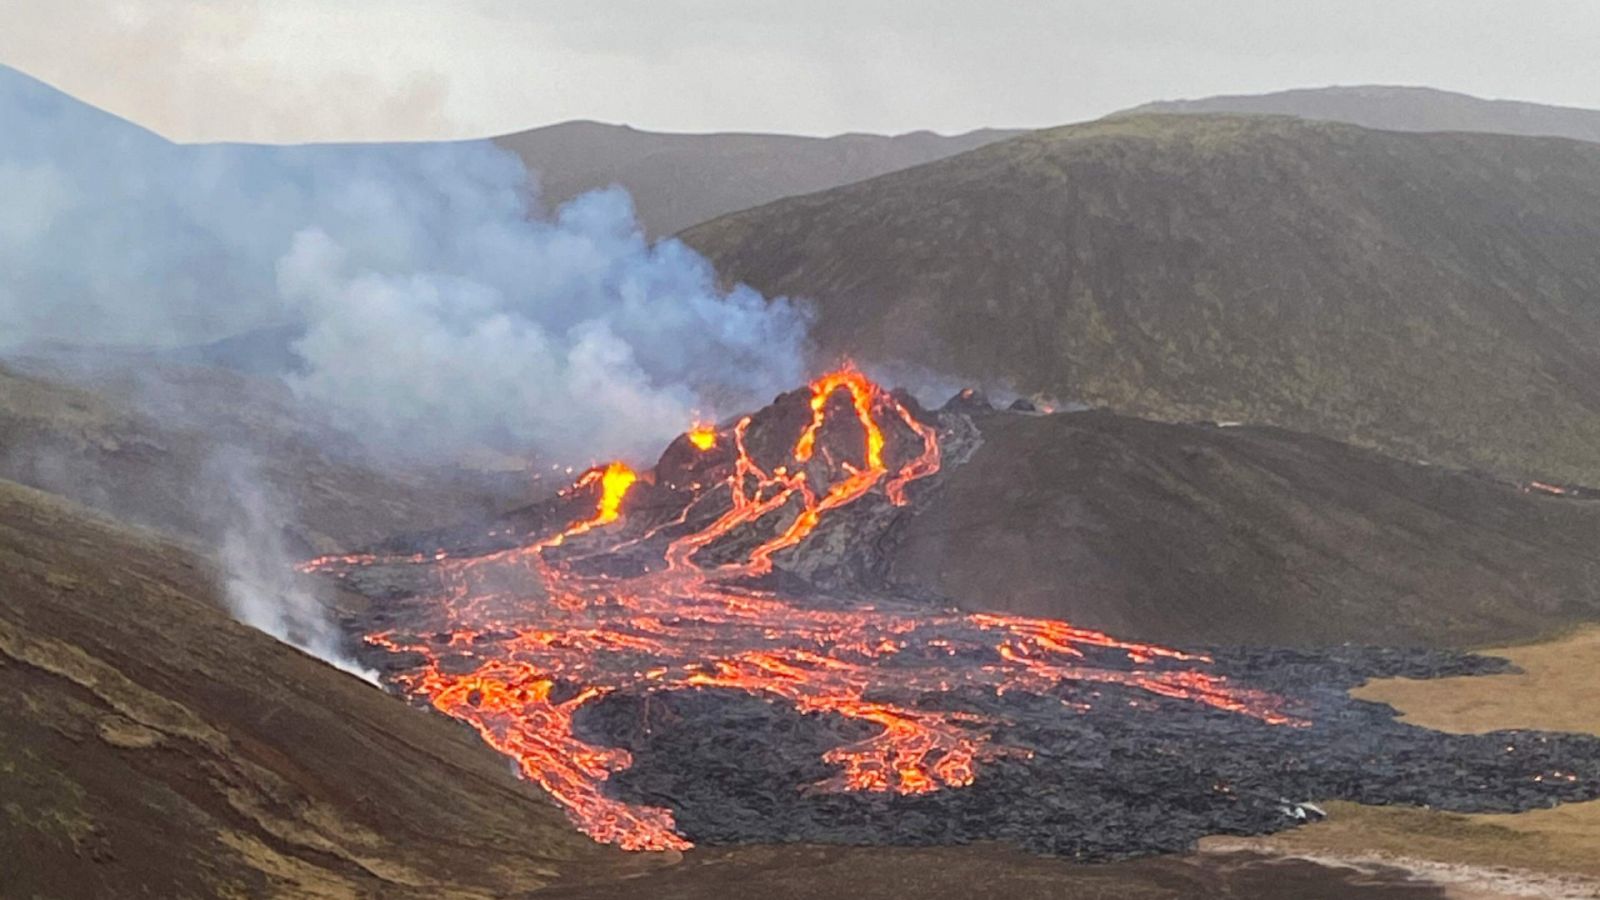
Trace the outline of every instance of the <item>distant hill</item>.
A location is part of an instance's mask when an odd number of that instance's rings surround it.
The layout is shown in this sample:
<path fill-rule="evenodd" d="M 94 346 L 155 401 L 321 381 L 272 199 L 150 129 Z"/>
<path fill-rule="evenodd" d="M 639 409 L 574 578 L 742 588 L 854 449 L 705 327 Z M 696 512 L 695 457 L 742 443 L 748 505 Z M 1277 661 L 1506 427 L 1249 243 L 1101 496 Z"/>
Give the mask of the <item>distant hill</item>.
<path fill-rule="evenodd" d="M 651 236 L 665 236 L 714 217 L 786 197 L 830 188 L 950 156 L 1021 132 L 986 129 L 948 137 L 924 131 L 894 136 L 847 134 L 828 138 L 742 133 L 683 134 L 642 131 L 628 127 L 579 120 L 498 137 L 494 142 L 518 154 L 539 179 L 546 204 L 554 206 L 589 190 L 617 184 L 627 188 L 633 196 L 641 222 Z"/>
<path fill-rule="evenodd" d="M 821 310 L 814 334 L 823 355 L 915 362 L 946 373 L 1168 420 L 1217 419 L 1272 424 L 1420 458 L 1517 475 L 1600 484 L 1600 184 L 1600 145 L 1560 139 L 1471 134 L 1406 134 L 1286 117 L 1124 116 L 1029 134 L 910 170 L 724 217 L 684 233 L 726 276 L 768 293 L 813 297 Z"/>
<path fill-rule="evenodd" d="M 954 468 L 884 543 L 890 579 L 937 592 L 969 608 L 1049 616 L 1126 637 L 1178 644 L 1334 645 L 1349 642 L 1389 645 L 1473 646 L 1545 636 L 1600 615 L 1600 573 L 1592 549 L 1600 543 L 1600 500 L 1561 497 L 1465 472 L 1412 464 L 1330 441 L 1278 429 L 1155 423 L 1099 412 L 1036 416 L 1001 413 L 978 417 L 984 441 L 970 461 Z"/>
<path fill-rule="evenodd" d="M 309 554 L 376 539 L 396 530 L 486 514 L 496 503 L 527 497 L 526 475 L 404 469 L 367 460 L 355 440 L 331 427 L 308 419 L 281 384 L 217 369 L 159 364 L 146 358 L 137 367 L 109 368 L 102 374 L 51 375 L 0 366 L 0 477 L 66 496 L 121 519 L 201 542 L 213 542 L 222 532 L 222 522 L 237 504 L 235 480 L 245 478 L 279 501 L 289 548 Z M 237 463 L 238 472 L 214 470 L 218 462 Z"/>
<path fill-rule="evenodd" d="M 1134 108 L 1128 113 L 1239 114 L 1281 114 L 1316 120 L 1340 121 L 1369 128 L 1402 131 L 1463 131 L 1535 136 L 1553 136 L 1600 142 L 1600 110 L 1507 100 L 1488 100 L 1464 94 L 1423 87 L 1366 85 L 1291 90 L 1257 95 L 1238 95 L 1154 102 Z"/>
<path fill-rule="evenodd" d="M 122 527 L 60 499 L 0 480 L 0 719 L 0 766 L 6 784 L 0 838 L 8 862 L 0 872 L 0 894 L 10 897 L 478 897 L 515 895 L 565 878 L 638 871 L 659 862 L 598 846 L 571 828 L 560 811 L 468 730 L 417 709 L 229 618 L 213 597 L 207 562 L 145 532 Z"/>
<path fill-rule="evenodd" d="M 163 351 L 154 351 L 152 355 L 161 360 L 182 364 L 225 369 L 249 375 L 272 377 L 302 370 L 305 362 L 293 351 L 293 344 L 304 336 L 305 328 L 296 324 L 250 330 L 215 341 Z"/>

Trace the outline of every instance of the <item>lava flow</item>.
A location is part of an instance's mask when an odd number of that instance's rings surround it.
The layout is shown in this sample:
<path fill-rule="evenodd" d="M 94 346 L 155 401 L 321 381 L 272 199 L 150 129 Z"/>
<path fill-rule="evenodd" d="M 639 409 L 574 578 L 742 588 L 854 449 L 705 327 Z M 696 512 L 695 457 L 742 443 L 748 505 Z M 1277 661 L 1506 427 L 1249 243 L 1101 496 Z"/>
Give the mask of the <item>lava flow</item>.
<path fill-rule="evenodd" d="M 858 372 L 847 369 L 818 378 L 804 396 L 720 428 L 695 426 L 650 474 L 637 475 L 618 462 L 586 472 L 562 502 L 594 497 L 593 511 L 559 530 L 530 533 L 509 548 L 473 553 L 439 551 L 388 557 L 357 555 L 318 559 L 305 567 L 346 577 L 373 567 L 428 566 L 439 589 L 405 602 L 407 628 L 374 631 L 365 640 L 393 654 L 389 682 L 472 726 L 556 798 L 586 834 L 631 849 L 687 848 L 669 809 L 629 805 L 607 794 L 606 779 L 632 764 L 628 752 L 583 741 L 573 720 L 583 707 L 611 693 L 724 688 L 876 725 L 872 736 L 825 753 L 836 773 L 816 790 L 917 793 L 971 785 L 986 760 L 1028 752 L 993 740 L 997 717 L 960 709 L 958 688 L 1052 696 L 1064 685 L 1117 685 L 1280 724 L 1303 725 L 1270 696 L 1234 686 L 1205 670 L 1209 659 L 1160 647 L 1126 642 L 1056 621 L 992 614 L 956 614 L 896 603 L 792 596 L 775 570 L 780 555 L 810 552 L 802 543 L 848 544 L 854 533 L 842 526 L 822 534 L 845 507 L 866 517 L 908 504 L 911 485 L 940 471 L 938 430 Z M 1064 713 L 1080 710 L 1091 690 L 1062 701 Z"/>

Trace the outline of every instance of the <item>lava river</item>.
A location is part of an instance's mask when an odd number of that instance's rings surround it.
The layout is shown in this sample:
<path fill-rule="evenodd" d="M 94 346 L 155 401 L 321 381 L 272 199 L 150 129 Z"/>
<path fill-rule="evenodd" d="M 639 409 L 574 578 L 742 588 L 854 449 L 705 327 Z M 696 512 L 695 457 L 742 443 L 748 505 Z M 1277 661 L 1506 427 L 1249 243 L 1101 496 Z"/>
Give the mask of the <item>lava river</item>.
<path fill-rule="evenodd" d="M 989 759 L 1028 751 L 992 741 L 993 716 L 960 709 L 958 688 L 1051 695 L 1061 684 L 1113 684 L 1283 725 L 1304 725 L 1273 696 L 1237 687 L 1209 671 L 1206 657 L 1116 639 L 1058 621 L 942 611 L 895 601 L 815 596 L 782 577 L 782 561 L 855 507 L 889 510 L 905 506 L 942 463 L 938 425 L 852 369 L 821 376 L 768 422 L 749 416 L 721 427 L 697 426 L 677 441 L 653 472 L 636 473 L 619 462 L 588 471 L 559 501 L 583 513 L 487 550 L 328 557 L 303 567 L 343 577 L 374 567 L 427 567 L 431 589 L 407 602 L 415 614 L 406 627 L 374 630 L 364 640 L 394 655 L 386 677 L 395 688 L 469 724 L 565 807 L 577 825 L 597 840 L 641 851 L 688 847 L 669 809 L 630 805 L 607 795 L 607 778 L 631 764 L 627 751 L 585 742 L 573 727 L 578 710 L 609 693 L 726 689 L 872 724 L 870 737 L 829 750 L 823 758 L 837 773 L 815 790 L 921 793 L 970 785 Z M 1064 715 L 1074 714 L 1092 691 L 1062 705 Z"/>

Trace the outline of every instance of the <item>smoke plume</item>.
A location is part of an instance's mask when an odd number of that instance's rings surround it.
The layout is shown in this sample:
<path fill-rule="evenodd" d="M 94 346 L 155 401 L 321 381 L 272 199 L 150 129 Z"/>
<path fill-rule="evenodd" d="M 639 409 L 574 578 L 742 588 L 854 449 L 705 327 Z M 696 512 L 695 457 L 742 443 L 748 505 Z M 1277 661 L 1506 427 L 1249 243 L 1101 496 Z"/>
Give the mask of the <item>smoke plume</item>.
<path fill-rule="evenodd" d="M 157 350 L 179 360 L 202 344 L 248 349 L 262 342 L 287 342 L 280 354 L 251 350 L 252 359 L 285 359 L 276 372 L 311 413 L 336 420 L 370 447 L 406 461 L 443 460 L 482 447 L 578 463 L 651 451 L 696 420 L 754 406 L 803 379 L 808 312 L 797 304 L 719 285 L 709 264 L 678 241 L 645 241 L 625 192 L 601 190 L 547 214 L 518 158 L 487 142 L 289 147 L 176 145 L 0 66 L 0 328 L 0 352 L 72 346 L 80 359 L 133 359 Z M 225 523 L 215 540 L 228 571 L 225 592 L 240 619 L 349 669 L 323 605 L 292 577 L 281 502 L 249 463 L 221 451 L 203 476 L 207 521 Z"/>
<path fill-rule="evenodd" d="M 582 197 L 546 217 L 517 158 L 488 142 L 290 147 L 175 145 L 9 70 L 0 73 L 0 262 L 0 344 L 45 342 L 174 347 L 290 325 L 299 364 L 288 381 L 303 398 L 339 412 L 358 432 L 391 449 L 426 454 L 485 444 L 584 461 L 654 448 L 694 418 L 748 406 L 802 379 L 807 312 L 786 300 L 768 301 L 745 287 L 722 291 L 709 264 L 679 242 L 646 242 L 625 193 L 615 189 Z"/>
<path fill-rule="evenodd" d="M 246 452 L 230 449 L 212 457 L 204 476 L 207 487 L 222 492 L 220 515 L 225 524 L 220 541 L 219 556 L 225 570 L 224 595 L 236 619 L 328 662 L 341 669 L 377 685 L 377 674 L 355 662 L 343 648 L 339 633 L 313 583 L 297 577 L 295 561 L 284 544 L 282 527 L 285 505 L 255 469 L 255 462 Z"/>

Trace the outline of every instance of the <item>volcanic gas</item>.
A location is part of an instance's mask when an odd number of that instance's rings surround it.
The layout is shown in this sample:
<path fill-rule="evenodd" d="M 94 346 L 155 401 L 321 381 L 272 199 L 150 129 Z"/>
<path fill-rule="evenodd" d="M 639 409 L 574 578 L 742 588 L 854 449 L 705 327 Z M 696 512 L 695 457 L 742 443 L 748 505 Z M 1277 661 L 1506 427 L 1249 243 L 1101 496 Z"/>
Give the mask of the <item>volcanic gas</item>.
<path fill-rule="evenodd" d="M 972 442 L 970 422 L 960 415 L 939 419 L 848 368 L 827 374 L 762 411 L 719 426 L 696 425 L 671 446 L 651 471 L 637 473 L 618 461 L 592 469 L 552 503 L 486 533 L 444 534 L 375 552 L 316 559 L 303 568 L 335 575 L 381 600 L 362 630 L 369 660 L 394 688 L 470 725 L 566 808 L 576 825 L 596 839 L 639 851 L 689 847 L 673 808 L 691 808 L 715 839 L 739 838 L 768 826 L 728 826 L 681 788 L 654 791 L 659 803 L 620 795 L 635 757 L 606 728 L 622 698 L 660 698 L 676 719 L 658 722 L 648 707 L 638 713 L 644 732 L 680 743 L 714 731 L 727 703 L 684 703 L 690 695 L 756 698 L 765 710 L 844 724 L 818 740 L 818 775 L 767 805 L 810 804 L 808 817 L 830 796 L 909 798 L 975 791 L 988 770 L 1043 765 L 1058 749 L 1041 738 L 1060 722 L 1165 710 L 1168 722 L 1191 721 L 1271 747 L 1315 730 L 1318 706 L 1243 683 L 1208 654 L 1127 641 L 1058 621 L 947 610 L 861 587 L 872 580 L 827 570 L 869 567 L 874 540 L 936 480 L 946 455 L 940 441 Z M 1207 803 L 1240 803 L 1232 787 L 1207 772 Z M 972 829 L 951 839 L 992 836 L 974 812 Z M 691 713 L 708 725 L 686 731 L 672 723 Z M 726 753 L 723 747 L 685 751 L 689 757 Z M 817 836 L 798 826 L 775 836 Z M 744 753 L 725 764 L 754 765 Z"/>

